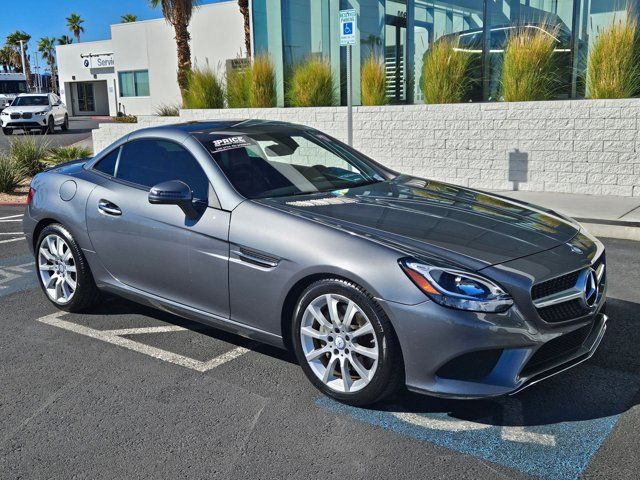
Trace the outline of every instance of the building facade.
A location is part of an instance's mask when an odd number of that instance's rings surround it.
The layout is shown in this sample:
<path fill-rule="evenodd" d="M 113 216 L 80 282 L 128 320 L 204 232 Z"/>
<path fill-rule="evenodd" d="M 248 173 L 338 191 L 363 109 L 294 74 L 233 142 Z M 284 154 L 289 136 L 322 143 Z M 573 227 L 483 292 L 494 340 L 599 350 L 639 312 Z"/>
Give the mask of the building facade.
<path fill-rule="evenodd" d="M 343 105 L 346 99 L 346 53 L 339 46 L 338 10 L 353 8 L 358 12 L 357 33 L 358 42 L 353 49 L 354 102 L 360 103 L 360 62 L 372 55 L 384 60 L 387 78 L 387 94 L 391 103 L 422 103 L 421 87 L 423 60 L 434 43 L 447 36 L 458 36 L 461 48 L 473 53 L 474 84 L 470 96 L 472 101 L 498 100 L 501 59 L 509 32 L 518 26 L 543 27 L 556 38 L 556 49 L 562 86 L 557 93 L 558 98 L 580 98 L 585 95 L 584 78 L 588 53 L 595 37 L 601 29 L 626 16 L 628 5 L 638 7 L 640 0 L 337 0 L 252 0 L 253 49 L 256 54 L 270 54 L 277 70 L 280 106 L 285 104 L 284 86 L 293 66 L 311 56 L 319 56 L 330 61 Z"/>
<path fill-rule="evenodd" d="M 150 115 L 161 105 L 175 105 L 181 102 L 176 76 L 177 60 L 174 29 L 163 19 L 145 21 L 117 24 L 111 25 L 111 39 L 60 46 L 56 47 L 61 97 L 73 115 L 107 115 L 114 116 L 119 112 L 136 115 Z M 192 62 L 201 66 L 208 65 L 222 76 L 227 60 L 245 56 L 243 18 L 235 1 L 201 5 L 195 11 L 190 24 Z"/>

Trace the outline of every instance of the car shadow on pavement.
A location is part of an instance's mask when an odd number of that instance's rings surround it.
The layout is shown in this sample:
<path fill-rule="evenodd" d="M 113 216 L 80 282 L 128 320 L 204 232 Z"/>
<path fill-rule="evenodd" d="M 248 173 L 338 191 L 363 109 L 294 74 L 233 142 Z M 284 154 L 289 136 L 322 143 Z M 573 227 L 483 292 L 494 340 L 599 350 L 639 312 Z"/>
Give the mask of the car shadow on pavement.
<path fill-rule="evenodd" d="M 405 392 L 391 402 L 376 406 L 376 410 L 422 414 L 429 413 L 445 413 L 452 418 L 499 426 L 524 426 L 545 425 L 605 418 L 621 414 L 640 402 L 640 305 L 633 302 L 610 298 L 607 305 L 607 313 L 610 319 L 606 335 L 596 354 L 589 360 L 565 372 L 530 387 L 516 395 L 479 400 L 457 400 L 443 399 Z"/>

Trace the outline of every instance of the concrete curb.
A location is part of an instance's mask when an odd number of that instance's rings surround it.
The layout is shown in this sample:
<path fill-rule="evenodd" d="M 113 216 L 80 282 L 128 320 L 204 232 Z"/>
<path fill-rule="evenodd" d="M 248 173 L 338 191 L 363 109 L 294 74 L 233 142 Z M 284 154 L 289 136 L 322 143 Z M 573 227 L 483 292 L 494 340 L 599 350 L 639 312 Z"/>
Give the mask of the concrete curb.
<path fill-rule="evenodd" d="M 593 235 L 597 237 L 602 237 L 636 241 L 640 242 L 640 227 L 623 225 L 616 224 L 616 225 L 597 223 L 593 223 L 581 222 L 582 225 Z"/>

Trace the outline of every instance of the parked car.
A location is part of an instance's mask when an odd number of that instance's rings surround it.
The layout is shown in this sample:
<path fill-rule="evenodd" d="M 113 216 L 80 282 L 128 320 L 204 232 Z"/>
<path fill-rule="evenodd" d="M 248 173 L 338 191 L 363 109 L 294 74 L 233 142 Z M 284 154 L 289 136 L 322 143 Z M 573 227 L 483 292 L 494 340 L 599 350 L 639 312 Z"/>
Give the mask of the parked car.
<path fill-rule="evenodd" d="M 5 135 L 9 135 L 16 129 L 20 129 L 24 131 L 35 130 L 39 130 L 44 133 L 55 134 L 55 127 L 59 125 L 64 132 L 69 129 L 69 119 L 67 109 L 58 96 L 54 94 L 20 94 L 12 101 L 11 105 L 3 110 L 0 114 L 0 122 L 2 126 L 2 130 Z"/>
<path fill-rule="evenodd" d="M 167 310 L 185 317 L 293 351 L 308 378 L 323 393 L 344 402 L 361 406 L 382 400 L 404 385 L 414 391 L 454 398 L 477 398 L 513 393 L 590 358 L 606 331 L 606 283 L 604 246 L 574 221 L 549 210 L 491 194 L 393 172 L 332 137 L 308 127 L 264 121 L 190 123 L 139 130 L 124 137 L 93 158 L 70 162 L 34 176 L 24 221 L 24 231 L 36 259 L 38 280 L 48 299 L 60 309 L 75 312 L 93 307 L 103 290 Z"/>

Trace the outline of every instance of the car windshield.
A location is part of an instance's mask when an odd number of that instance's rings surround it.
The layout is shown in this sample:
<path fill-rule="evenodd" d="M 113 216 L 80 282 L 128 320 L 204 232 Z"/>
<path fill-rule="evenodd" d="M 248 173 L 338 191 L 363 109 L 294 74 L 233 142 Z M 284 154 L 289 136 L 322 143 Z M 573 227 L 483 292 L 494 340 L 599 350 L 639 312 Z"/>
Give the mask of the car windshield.
<path fill-rule="evenodd" d="M 253 199 L 327 192 L 365 185 L 385 180 L 384 176 L 373 164 L 320 133 L 309 131 L 279 131 L 251 133 L 228 133 L 216 132 L 198 137 L 237 191 L 247 198 Z"/>
<path fill-rule="evenodd" d="M 16 97 L 12 103 L 12 106 L 48 106 L 49 104 L 48 98 L 45 94 L 40 96 L 22 96 Z"/>

